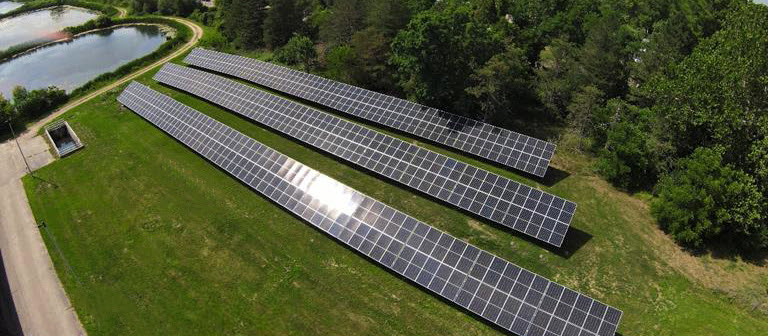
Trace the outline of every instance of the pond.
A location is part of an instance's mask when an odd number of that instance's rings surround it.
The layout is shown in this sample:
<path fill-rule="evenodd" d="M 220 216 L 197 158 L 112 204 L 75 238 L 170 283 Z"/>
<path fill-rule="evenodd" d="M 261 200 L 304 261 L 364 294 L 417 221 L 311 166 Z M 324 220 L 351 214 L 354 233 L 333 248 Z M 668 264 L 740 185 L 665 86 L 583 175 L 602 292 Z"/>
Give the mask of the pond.
<path fill-rule="evenodd" d="M 120 27 L 91 33 L 77 37 L 71 41 L 53 44 L 0 64 L 0 91 L 6 98 L 10 98 L 14 87 L 20 85 L 30 90 L 52 86 L 56 86 L 69 92 L 104 73 L 110 72 L 131 61 L 151 53 L 167 40 L 164 34 L 157 25 Z"/>
<path fill-rule="evenodd" d="M 0 14 L 3 14 L 22 6 L 24 4 L 15 2 L 9 1 L 0 1 Z"/>
<path fill-rule="evenodd" d="M 80 25 L 94 18 L 98 17 L 99 13 L 91 10 L 66 6 L 35 11 L 8 18 L 0 21 L 0 50 L 4 50 L 15 45 L 30 43 L 40 41 L 60 39 L 58 32 L 67 27 Z"/>

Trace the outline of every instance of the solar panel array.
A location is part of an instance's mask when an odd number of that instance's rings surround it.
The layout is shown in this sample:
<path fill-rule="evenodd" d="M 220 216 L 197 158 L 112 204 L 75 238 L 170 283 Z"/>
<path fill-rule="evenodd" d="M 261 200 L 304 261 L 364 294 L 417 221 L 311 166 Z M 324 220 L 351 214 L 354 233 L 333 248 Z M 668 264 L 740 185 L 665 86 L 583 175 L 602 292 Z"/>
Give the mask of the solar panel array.
<path fill-rule="evenodd" d="M 196 48 L 186 57 L 185 62 L 195 66 L 231 75 L 323 105 L 368 120 L 372 121 L 470 153 L 501 164 L 543 177 L 555 150 L 554 144 L 482 122 L 379 93 L 258 60 L 219 52 Z"/>
<path fill-rule="evenodd" d="M 153 77 L 160 82 L 196 95 L 323 150 L 466 210 L 518 231 L 556 246 L 561 246 L 576 207 L 574 203 L 431 151 L 419 147 L 318 110 L 265 92 L 211 73 L 172 64 L 167 64 Z"/>
<path fill-rule="evenodd" d="M 270 199 L 341 242 L 429 290 L 477 314 L 492 323 L 523 336 L 595 335 L 613 336 L 622 315 L 621 311 L 550 281 L 432 227 L 348 187 L 264 145 L 205 115 L 134 81 L 118 96 L 118 101 L 193 150 Z"/>

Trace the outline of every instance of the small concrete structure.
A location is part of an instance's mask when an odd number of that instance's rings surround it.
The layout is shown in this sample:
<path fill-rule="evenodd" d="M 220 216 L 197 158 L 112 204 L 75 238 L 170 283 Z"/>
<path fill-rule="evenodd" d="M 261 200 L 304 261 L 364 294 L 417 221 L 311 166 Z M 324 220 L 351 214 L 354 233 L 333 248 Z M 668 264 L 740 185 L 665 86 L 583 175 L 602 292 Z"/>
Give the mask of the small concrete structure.
<path fill-rule="evenodd" d="M 83 147 L 83 145 L 78 137 L 66 121 L 62 121 L 56 122 L 50 125 L 46 126 L 46 134 L 50 143 L 54 145 L 56 152 L 59 157 L 63 157 Z"/>

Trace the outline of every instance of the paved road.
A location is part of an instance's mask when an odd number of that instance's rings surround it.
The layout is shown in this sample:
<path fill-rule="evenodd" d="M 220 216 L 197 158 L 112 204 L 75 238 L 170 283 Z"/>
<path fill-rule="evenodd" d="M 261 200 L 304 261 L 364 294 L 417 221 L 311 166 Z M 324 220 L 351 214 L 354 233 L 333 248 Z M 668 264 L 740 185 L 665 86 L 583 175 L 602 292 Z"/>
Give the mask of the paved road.
<path fill-rule="evenodd" d="M 37 226 L 20 179 L 27 173 L 25 165 L 15 142 L 11 140 L 0 144 L 0 251 L 20 324 L 25 336 L 66 336 L 85 335 L 85 332 L 58 278 L 49 255 Z M 190 41 L 173 53 L 154 63 L 136 72 L 70 103 L 43 119 L 29 126 L 27 131 L 17 138 L 33 170 L 49 163 L 53 160 L 45 140 L 36 134 L 40 128 L 65 112 L 150 70 L 163 64 L 193 47 L 202 36 L 203 32 L 201 28 L 191 21 L 179 18 L 172 18 L 189 27 L 194 33 Z"/>

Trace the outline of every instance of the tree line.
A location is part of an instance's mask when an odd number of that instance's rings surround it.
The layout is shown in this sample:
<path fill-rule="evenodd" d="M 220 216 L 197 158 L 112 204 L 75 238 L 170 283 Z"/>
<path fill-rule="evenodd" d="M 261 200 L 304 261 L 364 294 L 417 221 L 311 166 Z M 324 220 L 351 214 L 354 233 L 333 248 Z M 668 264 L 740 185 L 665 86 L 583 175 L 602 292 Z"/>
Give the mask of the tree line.
<path fill-rule="evenodd" d="M 37 119 L 43 116 L 67 101 L 68 97 L 64 90 L 53 87 L 44 88 L 31 91 L 19 86 L 12 91 L 12 100 L 9 101 L 0 93 L 0 138 L 6 138 L 11 136 L 11 132 L 9 124 L 16 130 L 23 130 L 26 123 Z"/>

